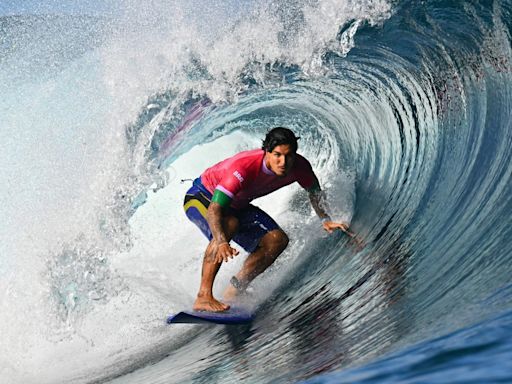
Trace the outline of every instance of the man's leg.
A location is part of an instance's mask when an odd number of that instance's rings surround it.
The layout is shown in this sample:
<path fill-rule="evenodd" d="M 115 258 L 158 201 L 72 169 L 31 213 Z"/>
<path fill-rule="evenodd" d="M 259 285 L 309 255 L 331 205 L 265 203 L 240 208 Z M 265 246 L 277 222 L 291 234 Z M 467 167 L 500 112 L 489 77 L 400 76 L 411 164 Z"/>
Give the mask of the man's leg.
<path fill-rule="evenodd" d="M 213 286 L 216 275 L 222 263 L 216 263 L 214 260 L 215 253 L 218 247 L 212 238 L 205 252 L 202 267 L 201 283 L 199 291 L 193 307 L 194 310 L 212 311 L 215 312 L 223 311 L 229 309 L 229 305 L 223 303 L 217 300 L 213 296 Z M 223 225 L 226 236 L 229 242 L 238 229 L 238 220 L 232 216 L 228 216 L 224 218 Z"/>
<path fill-rule="evenodd" d="M 288 245 L 289 239 L 285 232 L 280 229 L 275 229 L 265 234 L 261 239 L 258 248 L 247 257 L 240 272 L 235 276 L 239 283 L 245 287 L 255 278 L 269 267 L 285 249 Z M 238 289 L 231 285 L 230 284 L 224 293 L 224 299 L 228 300 L 234 297 L 238 294 Z"/>

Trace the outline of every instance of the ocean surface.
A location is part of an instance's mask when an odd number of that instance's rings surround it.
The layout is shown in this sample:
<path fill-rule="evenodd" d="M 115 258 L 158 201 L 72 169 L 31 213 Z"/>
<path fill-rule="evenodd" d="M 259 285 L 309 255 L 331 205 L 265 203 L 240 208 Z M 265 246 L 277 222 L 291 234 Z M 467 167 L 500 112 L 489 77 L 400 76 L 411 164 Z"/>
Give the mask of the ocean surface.
<path fill-rule="evenodd" d="M 86 9 L 64 13 L 34 10 L 0 15 L 0 382 L 5 383 L 433 383 L 512 383 L 512 0 L 480 1 L 292 0 L 282 1 L 105 1 L 103 13 Z M 255 280 L 245 301 L 255 312 L 255 321 L 244 326 L 166 325 L 166 315 L 192 305 L 199 285 L 202 256 L 207 242 L 184 215 L 181 201 L 192 180 L 210 165 L 242 150 L 259 147 L 266 132 L 274 126 L 288 126 L 300 136 L 299 152 L 310 160 L 327 196 L 333 219 L 348 221 L 365 242 L 364 250 L 355 249 L 343 233 L 324 234 L 303 190 L 296 184 L 254 202 L 274 217 L 291 239 L 290 245 L 271 268 Z M 247 254 L 243 253 L 222 267 L 214 287 L 219 296 Z"/>

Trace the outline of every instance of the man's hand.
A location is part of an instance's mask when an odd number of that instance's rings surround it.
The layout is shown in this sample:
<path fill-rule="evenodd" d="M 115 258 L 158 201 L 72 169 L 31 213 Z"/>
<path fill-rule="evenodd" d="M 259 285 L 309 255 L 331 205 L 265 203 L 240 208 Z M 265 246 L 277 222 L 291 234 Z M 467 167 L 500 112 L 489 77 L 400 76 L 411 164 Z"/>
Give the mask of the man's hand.
<path fill-rule="evenodd" d="M 231 247 L 228 242 L 223 242 L 218 245 L 215 253 L 215 257 L 214 262 L 218 263 L 227 262 L 231 258 L 238 255 L 239 251 L 234 248 Z"/>
<path fill-rule="evenodd" d="M 355 236 L 356 235 L 349 231 L 349 226 L 345 223 L 338 223 L 331 221 L 326 220 L 322 223 L 324 230 L 325 230 L 329 233 L 333 233 L 335 229 L 339 229 L 341 230 L 351 237 Z"/>
<path fill-rule="evenodd" d="M 349 236 L 351 238 L 351 242 L 355 245 L 358 251 L 362 250 L 365 245 L 364 241 L 358 236 L 354 233 L 349 230 L 348 224 L 344 223 L 338 223 L 331 221 L 324 221 L 322 224 L 324 229 L 329 233 L 333 233 L 337 229 L 339 229 Z"/>

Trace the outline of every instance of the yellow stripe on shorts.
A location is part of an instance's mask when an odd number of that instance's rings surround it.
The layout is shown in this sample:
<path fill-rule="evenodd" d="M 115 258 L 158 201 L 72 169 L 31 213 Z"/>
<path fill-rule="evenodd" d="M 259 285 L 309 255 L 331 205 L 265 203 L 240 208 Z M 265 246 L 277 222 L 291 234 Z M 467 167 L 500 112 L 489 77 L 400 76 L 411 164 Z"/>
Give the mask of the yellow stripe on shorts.
<path fill-rule="evenodd" d="M 195 207 L 206 220 L 207 216 L 207 208 L 199 201 L 195 199 L 193 199 L 189 201 L 184 205 L 185 212 L 186 211 L 191 207 Z"/>

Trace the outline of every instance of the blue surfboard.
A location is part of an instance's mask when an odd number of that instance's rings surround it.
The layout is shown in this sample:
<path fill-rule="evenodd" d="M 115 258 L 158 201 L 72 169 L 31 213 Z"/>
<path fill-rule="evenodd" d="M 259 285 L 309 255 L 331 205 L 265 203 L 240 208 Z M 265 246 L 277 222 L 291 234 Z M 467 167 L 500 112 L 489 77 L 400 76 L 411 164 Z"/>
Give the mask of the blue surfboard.
<path fill-rule="evenodd" d="M 245 324 L 250 322 L 254 319 L 254 315 L 248 309 L 232 307 L 229 310 L 221 312 L 213 312 L 201 311 L 185 310 L 168 316 L 167 321 L 168 324 L 184 323 L 191 324 L 203 324 L 207 323 L 212 324 L 224 324 L 228 325 Z"/>

